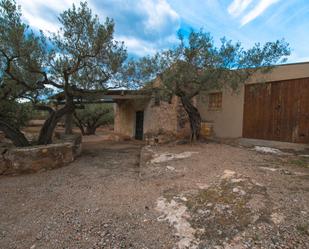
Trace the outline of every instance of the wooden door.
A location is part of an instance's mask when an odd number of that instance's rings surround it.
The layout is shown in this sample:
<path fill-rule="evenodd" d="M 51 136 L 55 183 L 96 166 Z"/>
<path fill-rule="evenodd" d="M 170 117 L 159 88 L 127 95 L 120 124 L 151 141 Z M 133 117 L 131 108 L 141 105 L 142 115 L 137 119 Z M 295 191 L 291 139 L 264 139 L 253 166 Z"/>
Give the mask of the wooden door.
<path fill-rule="evenodd" d="M 144 112 L 142 111 L 137 111 L 136 114 L 136 118 L 135 135 L 135 139 L 142 140 L 143 140 L 143 126 L 144 116 Z"/>
<path fill-rule="evenodd" d="M 299 79 L 282 81 L 260 84 L 251 84 L 245 86 L 244 112 L 243 127 L 243 137 L 261 139 L 302 143 L 309 143 L 309 78 Z"/>

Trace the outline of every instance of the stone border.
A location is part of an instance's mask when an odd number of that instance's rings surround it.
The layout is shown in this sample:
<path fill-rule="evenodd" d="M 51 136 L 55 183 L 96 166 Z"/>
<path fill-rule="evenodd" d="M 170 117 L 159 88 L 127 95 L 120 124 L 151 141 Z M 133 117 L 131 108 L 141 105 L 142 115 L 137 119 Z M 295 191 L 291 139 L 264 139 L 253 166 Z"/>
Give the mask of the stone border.
<path fill-rule="evenodd" d="M 18 148 L 9 148 L 2 151 L 0 157 L 0 175 L 15 175 L 27 173 L 34 173 L 40 171 L 57 168 L 61 167 L 75 160 L 75 159 L 81 152 L 81 144 L 82 140 L 80 134 L 75 134 L 73 135 L 61 135 L 59 142 L 53 144 Z"/>

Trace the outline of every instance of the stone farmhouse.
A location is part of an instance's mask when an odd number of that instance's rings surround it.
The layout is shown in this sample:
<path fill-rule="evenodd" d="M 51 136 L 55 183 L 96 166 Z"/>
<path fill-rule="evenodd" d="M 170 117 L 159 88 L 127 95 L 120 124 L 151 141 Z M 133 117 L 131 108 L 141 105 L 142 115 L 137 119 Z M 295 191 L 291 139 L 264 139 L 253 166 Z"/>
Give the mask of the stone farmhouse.
<path fill-rule="evenodd" d="M 257 73 L 246 82 L 237 93 L 227 90 L 203 93 L 196 97 L 194 101 L 201 114 L 203 121 L 201 135 L 210 135 L 222 138 L 237 138 L 242 137 L 300 143 L 309 143 L 309 62 L 302 63 L 279 65 L 267 74 Z M 182 107 L 179 99 L 175 96 L 169 101 L 164 101 L 157 98 L 155 94 L 137 94 L 133 91 L 123 91 L 111 97 L 115 103 L 115 132 L 123 134 L 135 139 L 153 140 L 160 143 L 172 136 L 183 137 L 188 135 L 190 131 L 187 117 Z M 159 84 L 158 79 L 152 84 Z"/>

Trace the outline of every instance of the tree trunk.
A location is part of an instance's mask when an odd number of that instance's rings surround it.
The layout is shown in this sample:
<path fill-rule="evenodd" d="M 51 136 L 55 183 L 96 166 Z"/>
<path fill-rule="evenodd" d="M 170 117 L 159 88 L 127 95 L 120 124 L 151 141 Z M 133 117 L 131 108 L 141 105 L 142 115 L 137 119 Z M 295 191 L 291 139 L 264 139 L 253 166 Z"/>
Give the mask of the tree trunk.
<path fill-rule="evenodd" d="M 25 136 L 19 129 L 15 128 L 8 124 L 3 120 L 0 120 L 0 130 L 4 132 L 5 136 L 9 138 L 13 143 L 16 147 L 23 147 L 31 145 Z"/>
<path fill-rule="evenodd" d="M 63 116 L 69 112 L 73 112 L 71 111 L 74 110 L 74 106 L 68 105 L 66 105 L 60 109 L 55 111 L 55 110 L 50 111 L 50 115 L 49 116 L 44 123 L 40 131 L 38 142 L 39 145 L 44 145 L 52 143 L 52 137 L 57 124 Z"/>
<path fill-rule="evenodd" d="M 71 113 L 67 113 L 65 116 L 65 134 L 72 134 L 73 132 L 73 114 Z"/>
<path fill-rule="evenodd" d="M 191 142 L 194 141 L 195 141 L 199 138 L 200 134 L 201 124 L 201 117 L 199 112 L 197 108 L 194 106 L 189 98 L 185 96 L 181 96 L 181 101 L 183 106 L 189 117 L 190 126 L 191 130 Z"/>
<path fill-rule="evenodd" d="M 78 117 L 75 111 L 74 114 L 74 118 L 75 124 L 80 130 L 83 136 L 86 135 L 85 130 L 83 126 L 83 123 L 82 122 Z"/>
<path fill-rule="evenodd" d="M 73 97 L 67 93 L 66 94 L 66 105 L 73 107 L 70 111 L 66 113 L 65 118 L 65 134 L 73 134 L 73 120 L 74 106 Z"/>
<path fill-rule="evenodd" d="M 86 135 L 94 135 L 96 131 L 96 128 L 98 127 L 94 126 L 89 126 L 91 127 L 86 127 Z"/>

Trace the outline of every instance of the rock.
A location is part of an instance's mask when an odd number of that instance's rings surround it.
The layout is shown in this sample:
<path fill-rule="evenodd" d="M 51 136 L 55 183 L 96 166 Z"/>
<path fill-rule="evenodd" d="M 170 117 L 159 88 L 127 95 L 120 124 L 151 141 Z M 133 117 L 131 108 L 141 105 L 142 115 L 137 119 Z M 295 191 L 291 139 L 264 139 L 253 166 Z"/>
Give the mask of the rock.
<path fill-rule="evenodd" d="M 259 167 L 260 169 L 269 171 L 274 172 L 278 170 L 279 169 L 267 167 Z"/>
<path fill-rule="evenodd" d="M 221 175 L 221 179 L 228 179 L 233 177 L 236 173 L 236 172 L 229 170 L 224 170 L 224 172 L 222 176 Z"/>
<path fill-rule="evenodd" d="M 278 225 L 283 222 L 284 218 L 285 217 L 281 214 L 277 213 L 272 213 L 271 215 L 271 219 L 274 223 L 274 224 Z"/>
<path fill-rule="evenodd" d="M 175 235 L 180 238 L 177 244 L 178 248 L 196 248 L 195 244 L 198 244 L 198 240 L 195 236 L 196 231 L 191 225 L 188 221 L 190 217 L 186 206 L 180 203 L 178 203 L 173 200 L 169 202 L 163 197 L 158 197 L 157 203 L 156 210 L 163 214 L 156 219 L 159 221 L 168 221 L 175 229 Z"/>
<path fill-rule="evenodd" d="M 292 175 L 292 172 L 288 170 L 284 169 L 281 169 L 280 172 L 285 175 Z"/>
<path fill-rule="evenodd" d="M 152 160 L 150 162 L 154 164 L 157 164 L 166 162 L 178 159 L 183 159 L 191 157 L 194 154 L 199 153 L 197 152 L 185 151 L 187 152 L 177 153 L 179 154 L 168 153 L 156 154 Z"/>
<path fill-rule="evenodd" d="M 185 202 L 189 201 L 188 200 L 186 197 L 182 196 L 181 198 L 180 196 L 180 200 L 184 201 Z"/>
<path fill-rule="evenodd" d="M 197 184 L 198 188 L 205 190 L 205 189 L 209 188 L 209 185 L 208 184 L 198 183 Z"/>
<path fill-rule="evenodd" d="M 241 195 L 245 195 L 247 193 L 245 191 L 239 188 L 235 187 L 234 189 L 233 187 L 233 191 L 232 189 L 233 193 L 237 193 Z"/>
<path fill-rule="evenodd" d="M 175 169 L 175 168 L 171 166 L 167 166 L 166 168 L 171 171 L 174 171 Z"/>
<path fill-rule="evenodd" d="M 233 178 L 235 179 L 231 179 L 232 184 L 233 183 L 237 183 L 245 181 L 245 179 L 239 178 Z"/>

